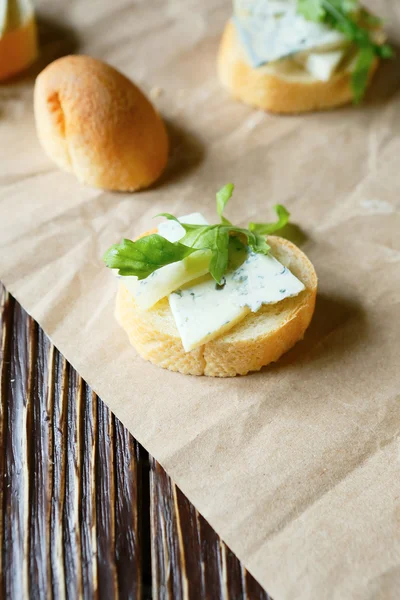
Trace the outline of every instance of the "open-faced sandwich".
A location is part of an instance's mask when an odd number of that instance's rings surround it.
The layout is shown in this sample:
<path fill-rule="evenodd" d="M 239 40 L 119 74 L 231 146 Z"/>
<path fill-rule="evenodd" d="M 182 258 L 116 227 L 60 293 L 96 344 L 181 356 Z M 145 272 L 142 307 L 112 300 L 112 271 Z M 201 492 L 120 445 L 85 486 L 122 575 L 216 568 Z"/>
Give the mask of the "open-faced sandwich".
<path fill-rule="evenodd" d="M 33 5 L 31 0 L 0 0 L 0 80 L 11 77 L 30 66 L 36 60 L 38 49 L 37 30 Z"/>
<path fill-rule="evenodd" d="M 358 0 L 234 0 L 234 16 L 226 25 L 219 51 L 218 62 L 219 75 L 223 84 L 236 97 L 246 103 L 270 111 L 280 113 L 296 113 L 331 108 L 351 101 L 360 102 L 381 58 L 392 57 L 392 49 L 386 43 L 380 20 L 361 6 Z"/>
<path fill-rule="evenodd" d="M 142 357 L 162 367 L 186 374 L 226 377 L 255 371 L 277 359 L 303 337 L 313 315 L 317 286 L 317 278 L 312 264 L 296 246 L 285 239 L 270 235 L 287 224 L 289 214 L 281 204 L 275 207 L 278 217 L 276 223 L 250 223 L 248 229 L 235 227 L 223 215 L 224 208 L 233 191 L 233 184 L 228 184 L 217 193 L 217 210 L 221 222 L 210 226 L 201 214 L 195 213 L 177 219 L 169 214 L 162 214 L 167 220 L 135 241 L 125 239 L 107 251 L 103 259 L 108 267 L 116 270 L 119 280 L 116 307 L 117 320 L 128 334 L 131 343 Z"/>

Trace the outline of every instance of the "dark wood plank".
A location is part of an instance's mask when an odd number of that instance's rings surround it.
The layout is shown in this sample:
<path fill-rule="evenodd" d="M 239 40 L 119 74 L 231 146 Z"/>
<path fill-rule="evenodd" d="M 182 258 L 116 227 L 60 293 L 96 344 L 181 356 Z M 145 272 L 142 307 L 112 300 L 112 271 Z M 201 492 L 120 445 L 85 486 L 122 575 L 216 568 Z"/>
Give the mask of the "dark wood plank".
<path fill-rule="evenodd" d="M 151 512 L 152 572 L 153 597 L 162 600 L 181 600 L 184 596 L 186 581 L 185 556 L 181 549 L 173 495 L 174 491 L 172 482 L 155 461 L 151 461 L 150 493 L 151 505 Z"/>
<path fill-rule="evenodd" d="M 30 593 L 34 598 L 46 599 L 51 588 L 51 572 L 48 557 L 50 512 L 51 508 L 51 464 L 50 460 L 51 444 L 51 410 L 49 392 L 49 381 L 51 377 L 53 353 L 49 340 L 35 324 L 31 323 L 32 334 L 31 339 L 33 362 L 32 384 L 28 415 L 28 429 L 27 434 L 28 444 L 27 465 L 29 476 L 29 567 Z"/>
<path fill-rule="evenodd" d="M 81 594 L 81 583 L 82 579 L 81 564 L 79 517 L 78 499 L 80 472 L 80 439 L 78 427 L 79 421 L 81 387 L 82 383 L 78 375 L 72 368 L 68 367 L 66 422 L 66 441 L 65 478 L 65 492 L 62 518 L 63 522 L 63 538 L 64 564 L 67 596 L 71 598 L 78 598 Z"/>
<path fill-rule="evenodd" d="M 0 284 L 0 594 L 1 598 L 94 598 L 140 598 L 142 581 L 141 560 L 142 553 L 139 520 L 140 488 L 138 480 L 138 446 L 130 435 L 52 345 L 42 331 L 26 314 Z"/>
<path fill-rule="evenodd" d="M 50 525 L 49 557 L 51 568 L 51 583 L 53 598 L 57 599 L 65 597 L 65 588 L 66 584 L 64 566 L 63 529 L 63 511 L 65 492 L 65 473 L 66 451 L 65 447 L 66 431 L 67 389 L 67 363 L 58 352 L 54 350 L 53 359 L 53 369 L 50 394 L 50 402 L 52 410 L 52 447 L 51 451 L 52 463 L 52 487 Z"/>
<path fill-rule="evenodd" d="M 52 345 L 43 332 L 0 285 L 0 597 L 12 600 L 52 598 L 120 599 L 269 600 L 267 595 L 155 461 L 138 445 L 129 433 Z"/>
<path fill-rule="evenodd" d="M 265 592 L 254 578 L 247 572 L 244 579 L 245 597 L 248 600 L 271 600 L 270 596 Z"/>
<path fill-rule="evenodd" d="M 137 458 L 139 450 L 136 443 L 125 427 L 114 417 L 113 421 L 114 431 L 114 448 L 115 498 L 115 551 L 118 585 L 120 599 L 133 600 L 141 596 L 142 581 L 141 574 L 141 553 L 139 521 L 139 492 L 141 484 L 138 473 Z"/>
<path fill-rule="evenodd" d="M 89 600 L 97 597 L 97 572 L 96 549 L 96 508 L 95 485 L 95 454 L 97 407 L 97 398 L 88 385 L 83 383 L 82 396 L 81 423 L 81 453 L 80 508 L 79 520 L 81 535 L 82 584 L 82 597 Z"/>
<path fill-rule="evenodd" d="M 236 557 L 220 539 L 207 522 L 173 483 L 159 464 L 154 459 L 151 463 L 151 475 L 150 479 L 152 560 L 153 574 L 153 598 L 162 600 L 167 599 L 175 599 L 240 600 L 271 600 L 268 595 L 255 580 L 241 565 Z"/>
<path fill-rule="evenodd" d="M 99 598 L 110 600 L 117 597 L 117 587 L 115 557 L 115 531 L 114 527 L 115 511 L 114 501 L 115 495 L 113 472 L 113 445 L 112 416 L 109 409 L 97 398 L 97 421 L 98 427 L 96 443 L 96 500 L 97 534 L 98 590 Z"/>
<path fill-rule="evenodd" d="M 246 575 L 246 571 L 242 568 L 241 564 L 233 553 L 228 547 L 224 545 L 224 552 L 223 556 L 225 573 L 229 575 L 226 578 L 226 585 L 227 597 L 233 599 L 245 597 L 244 578 Z"/>
<path fill-rule="evenodd" d="M 2 477 L 3 487 L 2 536 L 2 598 L 26 598 L 28 593 L 28 516 L 27 505 L 29 497 L 27 459 L 27 408 L 32 367 L 29 342 L 30 336 L 30 321 L 25 312 L 8 296 L 5 301 L 3 309 L 3 316 L 5 344 L 3 361 L 1 398 L 3 423 L 3 446 L 5 450 Z"/>
<path fill-rule="evenodd" d="M 200 535 L 201 560 L 204 572 L 205 590 L 205 597 L 209 600 L 216 598 L 221 599 L 226 598 L 226 588 L 224 580 L 221 543 L 216 533 L 208 524 L 205 520 L 198 515 L 198 527 Z M 177 510 L 180 511 L 180 505 L 177 505 Z"/>
<path fill-rule="evenodd" d="M 0 597 L 4 592 L 3 554 L 4 539 L 3 516 L 3 503 L 5 483 L 5 463 L 6 447 L 5 447 L 7 423 L 6 422 L 5 387 L 7 384 L 7 376 L 6 371 L 9 361 L 8 351 L 9 339 L 8 339 L 10 328 L 7 324 L 9 320 L 11 312 L 9 304 L 9 297 L 4 288 L 0 282 Z"/>

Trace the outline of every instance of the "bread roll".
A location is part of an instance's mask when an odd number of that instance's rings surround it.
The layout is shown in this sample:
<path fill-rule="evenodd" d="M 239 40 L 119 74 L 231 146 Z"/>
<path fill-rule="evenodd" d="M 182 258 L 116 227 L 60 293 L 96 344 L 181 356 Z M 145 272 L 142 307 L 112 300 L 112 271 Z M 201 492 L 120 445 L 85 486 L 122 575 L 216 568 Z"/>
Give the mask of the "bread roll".
<path fill-rule="evenodd" d="M 244 375 L 251 371 L 258 371 L 264 366 L 278 359 L 302 338 L 311 320 L 314 311 L 317 288 L 317 277 L 313 266 L 306 256 L 292 243 L 279 237 L 269 236 L 268 242 L 275 257 L 303 282 L 306 289 L 297 296 L 285 299 L 275 304 L 262 306 L 256 313 L 249 313 L 244 319 L 225 334 L 189 352 L 185 352 L 169 306 L 168 299 L 164 298 L 149 310 L 141 310 L 128 290 L 120 282 L 116 303 L 116 318 L 128 335 L 130 342 L 142 357 L 161 367 L 186 374 L 225 377 Z"/>
<path fill-rule="evenodd" d="M 149 186 L 160 176 L 167 162 L 168 152 L 168 139 L 164 123 L 150 102 L 137 86 L 114 68 L 98 60 L 85 56 L 67 56 L 54 61 L 39 74 L 35 83 L 34 105 L 37 133 L 42 146 L 47 154 L 61 169 L 73 173 L 83 183 L 96 187 L 113 190 L 132 191 Z"/>
<path fill-rule="evenodd" d="M 247 58 L 233 22 L 229 21 L 225 27 L 218 54 L 218 70 L 220 80 L 233 96 L 247 104 L 275 113 L 300 113 L 333 108 L 351 102 L 353 97 L 351 86 L 351 72 L 344 69 L 340 70 L 328 81 L 321 81 L 316 79 L 303 68 L 295 63 L 292 59 L 282 60 L 255 68 L 251 66 Z M 370 81 L 379 63 L 376 58 L 370 70 Z"/>

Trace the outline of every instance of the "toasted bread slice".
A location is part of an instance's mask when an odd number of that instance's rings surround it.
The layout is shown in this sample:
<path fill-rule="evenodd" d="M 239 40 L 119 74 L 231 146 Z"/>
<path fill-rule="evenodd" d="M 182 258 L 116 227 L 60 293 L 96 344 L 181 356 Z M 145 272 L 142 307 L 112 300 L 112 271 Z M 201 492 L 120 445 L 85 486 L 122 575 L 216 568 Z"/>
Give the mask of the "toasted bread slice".
<path fill-rule="evenodd" d="M 233 96 L 247 104 L 275 113 L 283 113 L 294 114 L 333 108 L 351 102 L 353 96 L 351 88 L 351 72 L 344 67 L 333 75 L 329 81 L 321 81 L 316 79 L 292 59 L 282 60 L 255 68 L 251 66 L 247 58 L 233 22 L 229 21 L 226 26 L 222 38 L 218 55 L 218 69 L 220 80 Z M 378 66 L 378 58 L 371 65 L 370 76 L 370 81 Z"/>
<path fill-rule="evenodd" d="M 264 366 L 277 360 L 302 338 L 311 320 L 314 311 L 317 287 L 317 277 L 313 266 L 306 256 L 292 243 L 282 238 L 272 236 L 267 239 L 274 256 L 305 284 L 306 289 L 297 296 L 272 305 L 265 305 L 258 312 L 249 314 L 226 334 L 187 353 L 185 352 L 169 306 L 168 299 L 164 298 L 151 309 L 146 311 L 139 309 L 133 297 L 127 290 L 120 282 L 116 304 L 116 318 L 128 335 L 131 343 L 142 357 L 164 368 L 185 374 L 227 377 L 246 374 L 251 371 L 258 371 Z"/>

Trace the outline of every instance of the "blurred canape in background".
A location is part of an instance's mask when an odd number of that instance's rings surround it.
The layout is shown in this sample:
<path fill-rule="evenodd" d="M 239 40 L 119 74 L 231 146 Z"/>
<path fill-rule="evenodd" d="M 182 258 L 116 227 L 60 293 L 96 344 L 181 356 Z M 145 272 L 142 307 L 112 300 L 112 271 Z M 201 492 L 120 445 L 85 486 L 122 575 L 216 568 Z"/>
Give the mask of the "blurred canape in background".
<path fill-rule="evenodd" d="M 37 40 L 37 32 L 34 11 L 31 0 L 1 0 L 0 5 L 0 81 L 8 78 L 22 71 L 33 63 L 37 56 L 38 47 Z"/>

